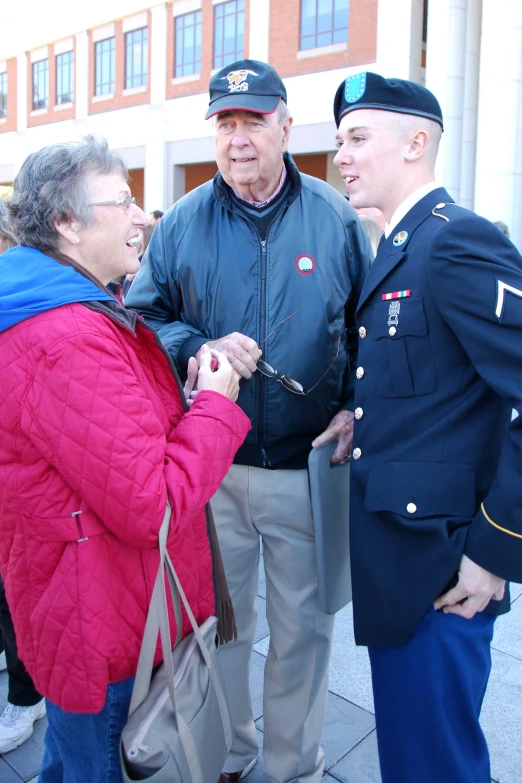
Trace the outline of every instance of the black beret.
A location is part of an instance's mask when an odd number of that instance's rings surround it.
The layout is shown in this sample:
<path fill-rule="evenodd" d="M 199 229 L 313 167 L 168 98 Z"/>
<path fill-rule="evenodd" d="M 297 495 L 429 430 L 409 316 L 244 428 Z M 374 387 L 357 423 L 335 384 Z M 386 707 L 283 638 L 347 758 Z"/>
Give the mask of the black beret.
<path fill-rule="evenodd" d="M 421 85 L 414 82 L 400 79 L 387 79 L 377 74 L 370 72 L 364 72 L 347 77 L 339 86 L 336 93 L 334 103 L 334 113 L 335 121 L 338 128 L 343 116 L 352 111 L 359 109 L 377 109 L 425 117 L 438 123 L 443 129 L 443 121 L 441 108 L 435 96 L 427 89 Z"/>

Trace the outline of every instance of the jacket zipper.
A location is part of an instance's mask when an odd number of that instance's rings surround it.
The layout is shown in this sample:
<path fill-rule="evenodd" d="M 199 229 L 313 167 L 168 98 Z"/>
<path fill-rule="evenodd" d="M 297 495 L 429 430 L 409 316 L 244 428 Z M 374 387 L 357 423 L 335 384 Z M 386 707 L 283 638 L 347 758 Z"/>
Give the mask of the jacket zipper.
<path fill-rule="evenodd" d="M 129 756 L 136 755 L 151 726 L 162 709 L 170 697 L 168 686 L 167 684 L 160 693 L 149 713 L 146 719 L 142 724 L 139 732 L 136 736 L 129 751 Z M 174 687 L 178 686 L 184 676 L 189 660 L 198 644 L 194 634 L 184 653 L 174 677 Z M 213 616 L 207 619 L 200 628 L 201 633 L 204 638 L 212 625 L 216 622 Z M 144 746 L 143 750 L 147 750 Z"/>
<path fill-rule="evenodd" d="M 267 248 L 266 250 L 267 240 L 261 240 L 256 227 L 254 226 L 260 240 L 262 253 L 261 280 L 261 295 L 260 318 L 260 338 L 264 340 L 266 328 L 266 294 L 267 268 Z M 258 438 L 260 445 L 263 468 L 270 468 L 270 462 L 266 451 L 263 436 L 265 394 L 265 382 L 258 382 Z M 268 236 L 269 226 L 266 236 Z"/>
<path fill-rule="evenodd" d="M 235 212 L 240 218 L 251 225 L 257 236 L 261 246 L 262 257 L 261 272 L 261 291 L 260 314 L 260 328 L 259 333 L 260 343 L 264 342 L 266 326 L 266 294 L 267 272 L 267 239 L 262 240 L 255 224 L 239 212 Z M 266 450 L 263 435 L 264 413 L 265 394 L 264 393 L 264 382 L 258 377 L 257 390 L 257 434 L 261 455 L 263 468 L 270 468 L 271 464 Z M 279 211 L 274 217 L 268 226 L 266 236 L 268 239 L 272 225 L 279 215 Z"/>

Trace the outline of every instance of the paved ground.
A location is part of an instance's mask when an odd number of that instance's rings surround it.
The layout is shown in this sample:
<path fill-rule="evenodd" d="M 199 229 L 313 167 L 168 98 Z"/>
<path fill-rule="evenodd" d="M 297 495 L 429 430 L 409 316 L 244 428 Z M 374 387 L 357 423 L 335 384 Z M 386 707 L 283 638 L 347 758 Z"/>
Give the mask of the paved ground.
<path fill-rule="evenodd" d="M 330 692 L 323 741 L 326 758 L 325 783 L 381 783 L 377 754 L 369 668 L 366 651 L 355 646 L 353 639 L 351 606 L 347 606 L 337 617 L 330 676 Z M 493 668 L 483 710 L 483 725 L 491 750 L 493 780 L 497 783 L 520 783 L 522 776 L 522 744 L 519 737 L 522 724 L 522 597 L 522 585 L 513 585 L 512 592 L 514 603 L 511 613 L 497 621 L 493 647 Z M 33 737 L 21 747 L 0 758 L 0 782 L 7 783 L 36 782 L 42 756 L 46 719 L 37 723 Z M 262 675 L 269 638 L 265 610 L 265 584 L 262 574 L 259 585 L 257 632 L 252 667 L 251 686 L 257 726 L 262 741 Z M 248 778 L 248 783 L 268 783 L 261 760 Z M 3 672 L 0 676 L 0 710 L 6 705 L 7 677 Z"/>

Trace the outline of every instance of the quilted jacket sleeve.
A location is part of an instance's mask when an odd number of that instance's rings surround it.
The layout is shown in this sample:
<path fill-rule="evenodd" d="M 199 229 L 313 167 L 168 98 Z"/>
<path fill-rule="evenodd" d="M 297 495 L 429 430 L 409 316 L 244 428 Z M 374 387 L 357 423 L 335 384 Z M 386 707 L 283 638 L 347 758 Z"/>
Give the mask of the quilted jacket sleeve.
<path fill-rule="evenodd" d="M 82 500 L 114 534 L 127 543 L 141 548 L 157 546 L 157 535 L 162 521 L 168 492 L 172 507 L 171 532 L 189 524 L 193 512 L 202 509 L 218 488 L 250 426 L 250 422 L 235 403 L 215 392 L 201 392 L 191 409 L 166 436 L 165 425 L 123 353 L 110 350 L 105 334 L 80 333 L 62 340 L 40 362 L 26 397 L 22 415 L 22 427 L 44 457 Z"/>

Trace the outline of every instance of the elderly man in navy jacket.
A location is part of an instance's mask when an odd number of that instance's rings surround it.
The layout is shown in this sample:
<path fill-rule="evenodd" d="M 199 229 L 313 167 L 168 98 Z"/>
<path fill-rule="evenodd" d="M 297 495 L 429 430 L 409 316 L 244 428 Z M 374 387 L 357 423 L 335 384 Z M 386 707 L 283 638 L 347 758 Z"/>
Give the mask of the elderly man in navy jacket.
<path fill-rule="evenodd" d="M 219 783 L 235 783 L 249 774 L 258 759 L 258 736 L 250 696 L 249 675 L 255 629 L 260 545 L 262 539 L 270 642 L 264 674 L 263 743 L 266 772 L 271 783 L 321 783 L 325 758 L 320 743 L 328 689 L 328 669 L 334 621 L 319 604 L 315 536 L 307 472 L 308 456 L 316 436 L 339 441 L 331 461 L 343 462 L 350 452 L 353 416 L 350 406 L 357 342 L 354 312 L 371 257 L 369 242 L 355 214 L 344 198 L 326 183 L 299 172 L 287 151 L 292 124 L 284 82 L 269 64 L 249 59 L 237 61 L 216 72 L 210 80 L 207 119 L 213 118 L 218 171 L 214 179 L 184 196 L 166 213 L 155 230 L 141 268 L 126 301 L 157 328 L 161 340 L 182 373 L 187 372 L 187 391 L 191 390 L 202 344 L 221 350 L 242 377 L 238 403 L 251 420 L 252 430 L 212 503 L 238 630 L 236 643 L 220 647 L 220 663 L 234 731 L 233 743 Z"/>
<path fill-rule="evenodd" d="M 360 343 L 358 359 L 352 463 L 351 547 L 356 643 L 368 646 L 372 670 L 380 762 L 384 783 L 490 783 L 489 754 L 478 720 L 490 670 L 490 646 L 495 615 L 508 610 L 507 580 L 522 581 L 522 418 L 511 421 L 511 408 L 522 410 L 522 259 L 513 245 L 490 222 L 454 204 L 450 195 L 435 183 L 434 166 L 443 125 L 441 109 L 434 95 L 416 83 L 364 73 L 349 77 L 338 88 L 334 105 L 339 150 L 335 159 L 354 207 L 379 207 L 388 225 L 375 261 L 363 287 L 356 316 Z"/>

